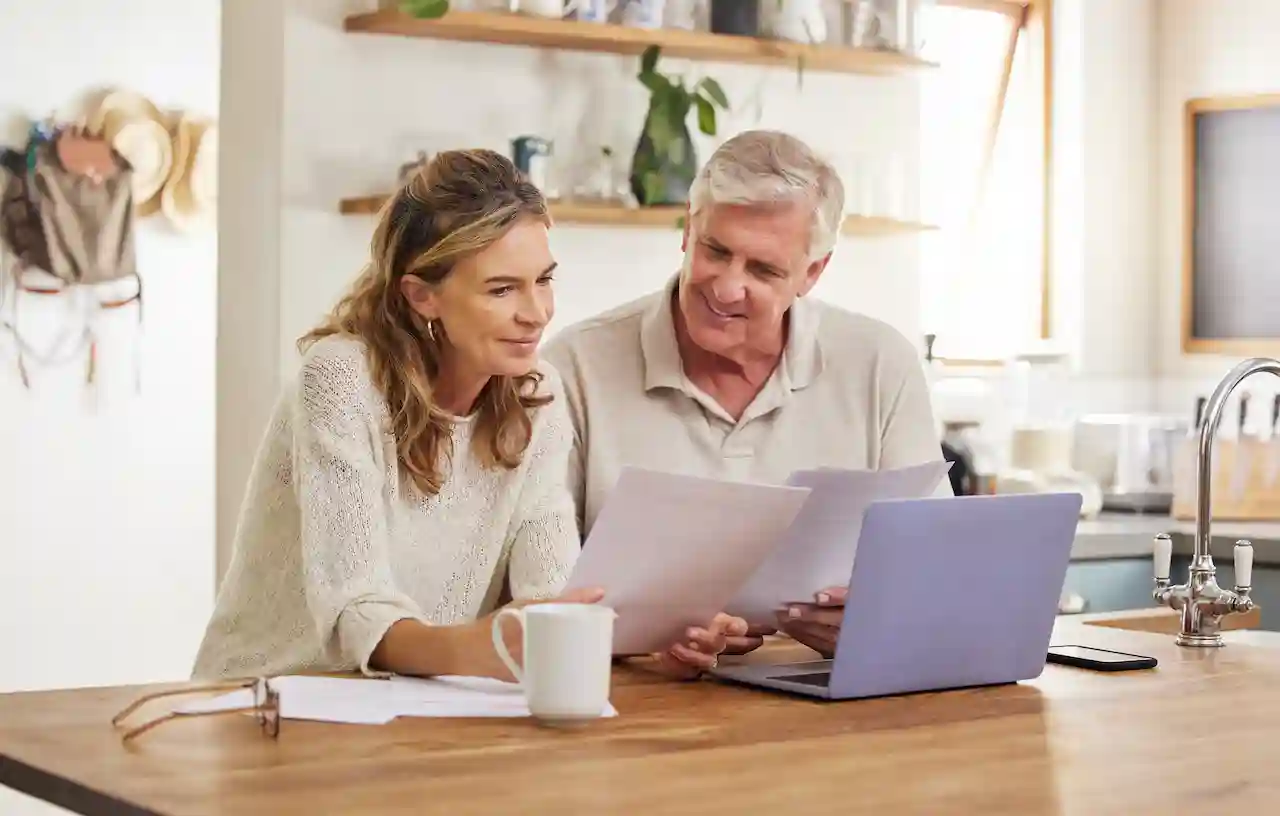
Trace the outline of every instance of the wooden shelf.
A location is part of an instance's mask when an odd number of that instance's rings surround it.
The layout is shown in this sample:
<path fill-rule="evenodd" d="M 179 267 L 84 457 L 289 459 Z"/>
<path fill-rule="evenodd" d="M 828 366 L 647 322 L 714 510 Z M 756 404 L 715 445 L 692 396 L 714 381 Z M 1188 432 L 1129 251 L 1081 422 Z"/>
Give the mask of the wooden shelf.
<path fill-rule="evenodd" d="M 660 46 L 664 56 L 709 61 L 795 67 L 803 57 L 805 71 L 883 75 L 933 67 L 937 64 L 891 51 L 807 45 L 785 41 L 670 29 L 645 29 L 608 24 L 560 20 L 513 14 L 453 11 L 438 19 L 419 19 L 392 9 L 348 16 L 344 22 L 344 30 L 352 32 L 628 55 L 638 55 L 651 45 Z"/>
<path fill-rule="evenodd" d="M 617 205 L 568 202 L 551 202 L 550 209 L 553 220 L 560 224 L 632 228 L 676 228 L 685 211 L 683 207 L 659 207 L 629 208 Z M 852 215 L 844 220 L 841 231 L 845 236 L 878 236 L 935 230 L 935 226 L 880 217 Z M 339 211 L 345 215 L 370 215 L 378 213 L 386 199 L 387 195 L 371 195 L 340 200 Z"/>

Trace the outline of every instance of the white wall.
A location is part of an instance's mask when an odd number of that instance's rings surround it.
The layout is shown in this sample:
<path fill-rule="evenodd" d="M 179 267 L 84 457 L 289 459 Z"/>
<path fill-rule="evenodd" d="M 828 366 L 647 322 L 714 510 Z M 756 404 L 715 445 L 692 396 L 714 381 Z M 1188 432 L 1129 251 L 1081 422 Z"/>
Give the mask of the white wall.
<path fill-rule="evenodd" d="M 139 225 L 136 256 L 146 283 L 141 395 L 131 392 L 135 312 L 125 310 L 104 318 L 99 404 L 86 398 L 83 366 L 34 370 L 32 391 L 25 391 L 17 378 L 11 336 L 0 335 L 0 691 L 152 681 L 186 677 L 213 598 L 213 481 L 216 246 L 213 233 L 180 235 L 150 220 Z M 5 2 L 0 39 L 0 123 L 6 144 L 19 146 L 31 117 L 77 114 L 82 97 L 108 85 L 144 92 L 161 106 L 217 116 L 219 84 L 219 0 L 117 0 L 44 0 L 38 3 Z M 35 343 L 56 327 L 60 307 L 21 300 L 23 323 Z M 19 813 L 17 799 L 0 789 L 0 813 Z"/>
<path fill-rule="evenodd" d="M 281 268 L 281 201 L 282 123 L 284 112 L 284 0 L 222 0 L 222 63 L 220 120 L 221 156 L 219 183 L 220 214 L 218 295 L 216 497 L 216 574 L 220 581 L 231 555 L 232 541 L 247 478 L 278 387 Z"/>
<path fill-rule="evenodd" d="M 642 122 L 647 96 L 635 77 L 638 59 L 345 33 L 340 28 L 344 15 L 373 8 L 377 3 L 346 0 L 272 0 L 253 4 L 257 15 L 283 15 L 283 65 L 277 64 L 268 42 L 235 49 L 241 61 L 235 88 L 223 82 L 228 104 L 242 92 L 283 99 L 280 140 L 259 146 L 280 158 L 282 207 L 278 232 L 280 270 L 277 318 L 261 314 L 254 331 L 276 332 L 277 372 L 289 371 L 295 358 L 294 341 L 326 311 L 362 268 L 374 219 L 338 215 L 340 198 L 388 191 L 398 166 L 420 150 L 478 145 L 508 152 L 510 139 L 529 132 L 554 139 L 558 186 L 566 186 L 580 156 L 608 143 L 623 162 L 629 159 Z M 709 72 L 723 83 L 735 110 L 721 121 L 720 138 L 751 126 L 786 128 L 841 162 L 858 150 L 894 147 L 906 154 L 916 153 L 918 102 L 915 80 L 806 73 L 802 92 L 789 71 L 663 61 L 660 70 Z M 680 262 L 677 231 L 564 227 L 554 229 L 552 246 L 558 257 L 557 316 L 551 331 L 658 287 Z M 918 332 L 917 238 L 843 240 L 817 295 L 887 320 L 915 339 Z M 225 564 L 239 499 L 229 499 L 243 479 L 258 438 L 243 435 L 265 422 L 264 386 L 257 384 L 257 417 L 243 416 L 240 428 L 220 424 L 219 556 Z M 220 367 L 266 366 L 245 348 L 232 360 L 220 349 Z M 247 129 L 253 123 L 224 115 L 224 128 Z M 715 145 L 700 137 L 698 154 L 704 159 Z M 757 92 L 764 105 L 758 122 L 751 101 Z M 227 2 L 228 16 L 244 0 Z"/>
<path fill-rule="evenodd" d="M 1280 30 L 1280 4 L 1271 0 L 1162 0 L 1158 5 L 1158 63 L 1160 79 L 1156 113 L 1155 161 L 1158 194 L 1155 210 L 1159 273 L 1156 325 L 1159 352 L 1156 362 L 1161 379 L 1159 397 L 1161 404 L 1183 409 L 1194 404 L 1195 394 L 1208 394 L 1216 382 L 1239 358 L 1214 355 L 1184 355 L 1181 350 L 1181 283 L 1183 256 L 1183 121 L 1185 101 L 1197 97 L 1279 92 L 1280 88 L 1280 49 L 1276 48 L 1276 32 Z M 1264 396 L 1274 392 L 1280 383 L 1261 374 L 1250 381 L 1248 390 Z M 1259 411 L 1270 412 L 1269 396 L 1253 403 Z"/>
<path fill-rule="evenodd" d="M 1075 356 L 1077 405 L 1087 411 L 1149 410 L 1155 388 L 1153 363 L 1155 338 L 1153 319 L 1156 283 L 1152 219 L 1154 196 L 1150 151 L 1155 88 L 1155 0 L 1055 0 L 1055 77 L 1053 290 L 1057 339 Z"/>

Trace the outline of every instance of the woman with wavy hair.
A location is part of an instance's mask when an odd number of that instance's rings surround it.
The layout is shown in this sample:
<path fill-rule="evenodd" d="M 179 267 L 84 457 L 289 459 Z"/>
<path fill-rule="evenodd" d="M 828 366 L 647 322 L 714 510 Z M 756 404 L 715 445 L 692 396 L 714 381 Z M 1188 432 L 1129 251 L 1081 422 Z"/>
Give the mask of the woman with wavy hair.
<path fill-rule="evenodd" d="M 279 401 L 250 479 L 233 555 L 192 673 L 199 679 L 349 670 L 417 675 L 474 675 L 510 678 L 491 645 L 490 622 L 505 583 L 516 605 L 549 598 L 590 603 L 601 599 L 600 591 L 560 594 L 581 547 L 574 506 L 565 482 L 573 435 L 557 375 L 537 359 L 540 338 L 553 313 L 552 277 L 555 264 L 548 242 L 549 215 L 544 197 L 506 158 L 489 150 L 438 153 L 385 206 L 372 240 L 370 264 L 327 319 L 300 340 L 301 366 Z M 713 664 L 726 639 L 719 623 L 662 655 L 667 666 L 695 671 Z"/>

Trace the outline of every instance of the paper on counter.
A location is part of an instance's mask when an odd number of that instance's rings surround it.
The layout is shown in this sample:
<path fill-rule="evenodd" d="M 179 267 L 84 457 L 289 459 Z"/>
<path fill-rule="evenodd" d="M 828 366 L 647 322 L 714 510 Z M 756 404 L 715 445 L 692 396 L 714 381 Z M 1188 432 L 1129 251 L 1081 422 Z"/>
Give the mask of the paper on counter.
<path fill-rule="evenodd" d="M 355 724 L 384 724 L 402 716 L 460 718 L 531 717 L 521 686 L 490 678 L 445 676 L 427 679 L 395 676 L 389 679 L 359 678 L 335 678 L 299 675 L 275 677 L 270 681 L 279 692 L 282 719 Z M 196 713 L 251 708 L 253 704 L 252 692 L 246 688 L 208 699 L 189 702 L 176 709 L 180 713 Z M 616 711 L 610 704 L 603 717 L 617 716 Z"/>
<path fill-rule="evenodd" d="M 301 675 L 274 677 L 269 681 L 279 694 L 281 719 L 306 720 L 335 723 L 384 724 L 399 716 L 391 684 L 381 680 L 337 678 Z M 209 699 L 189 702 L 175 710 L 183 713 L 195 713 L 253 707 L 253 695 L 250 689 L 235 691 Z"/>
<path fill-rule="evenodd" d="M 596 519 L 566 588 L 600 587 L 606 592 L 602 602 L 618 612 L 614 638 L 614 654 L 645 654 L 662 651 L 683 640 L 688 626 L 706 626 L 772 551 L 809 496 L 809 487 L 730 482 L 628 467 L 624 469 Z"/>
<path fill-rule="evenodd" d="M 444 676 L 427 679 L 396 676 L 391 680 L 398 706 L 404 716 L 443 717 L 525 717 L 532 716 L 520 684 L 501 681 L 493 678 L 462 676 Z M 609 703 L 601 717 L 616 717 L 618 711 Z"/>
<path fill-rule="evenodd" d="M 777 625 L 775 610 L 788 602 L 812 602 L 814 593 L 827 587 L 847 585 L 850 579 L 863 517 L 871 502 L 887 499 L 924 498 L 934 493 L 951 465 L 943 461 L 899 469 L 870 471 L 829 468 L 795 471 L 787 484 L 810 488 L 808 499 L 776 548 L 754 573 L 726 607 L 726 612 L 745 618 L 750 624 Z"/>

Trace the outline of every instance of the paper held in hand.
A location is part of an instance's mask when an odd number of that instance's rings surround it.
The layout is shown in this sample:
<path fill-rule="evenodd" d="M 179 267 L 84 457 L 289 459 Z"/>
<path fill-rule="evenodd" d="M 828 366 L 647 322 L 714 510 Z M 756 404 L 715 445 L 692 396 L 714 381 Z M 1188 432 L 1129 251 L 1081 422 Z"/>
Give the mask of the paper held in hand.
<path fill-rule="evenodd" d="M 613 645 L 614 655 L 645 654 L 663 651 L 685 638 L 684 631 L 691 626 L 706 626 L 772 552 L 810 494 L 808 487 L 728 482 L 630 467 L 624 469 L 595 522 L 566 589 L 601 587 L 606 594 L 602 602 L 618 612 Z"/>
<path fill-rule="evenodd" d="M 797 471 L 788 480 L 789 485 L 808 488 L 810 492 L 803 507 L 768 557 L 728 603 L 724 611 L 743 618 L 752 624 L 777 625 L 775 610 L 789 603 L 813 601 L 816 592 L 831 586 L 846 586 L 850 580 L 863 517 L 870 504 L 877 500 L 923 498 L 935 493 L 951 465 L 948 461 L 891 470 L 868 471 L 827 468 Z"/>

